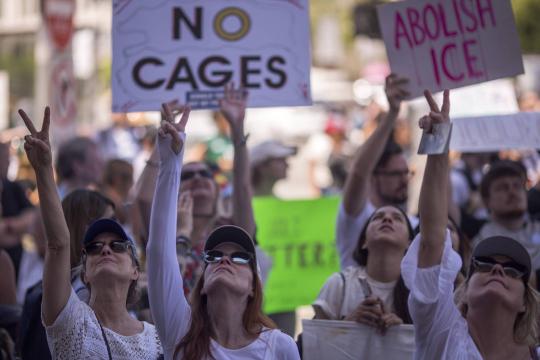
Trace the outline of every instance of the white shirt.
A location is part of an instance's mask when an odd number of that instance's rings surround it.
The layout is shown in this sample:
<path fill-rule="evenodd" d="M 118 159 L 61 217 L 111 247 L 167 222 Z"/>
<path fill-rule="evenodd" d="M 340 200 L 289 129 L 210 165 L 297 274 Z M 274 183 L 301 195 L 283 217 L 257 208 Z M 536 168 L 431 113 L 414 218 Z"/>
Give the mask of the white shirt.
<path fill-rule="evenodd" d="M 169 360 L 173 358 L 176 347 L 188 331 L 191 320 L 191 308 L 183 292 L 183 281 L 177 261 L 176 246 L 177 197 L 169 194 L 177 194 L 179 189 L 183 152 L 177 155 L 170 149 L 170 139 L 163 140 L 158 136 L 158 144 L 160 155 L 160 167 L 152 207 L 150 224 L 149 241 L 147 245 L 147 254 L 148 291 L 151 312 L 159 335 L 163 345 L 165 359 Z M 210 349 L 216 360 L 300 360 L 296 344 L 292 338 L 278 330 L 271 330 L 265 329 L 257 339 L 250 344 L 240 349 L 227 349 L 212 339 Z M 185 144 L 185 134 L 180 134 L 183 139 Z"/>
<path fill-rule="evenodd" d="M 72 289 L 68 302 L 51 326 L 44 326 L 46 331 L 48 345 L 53 359 L 77 360 L 82 359 L 109 359 L 106 345 L 97 319 L 94 312 L 87 304 L 80 300 Z M 160 341 L 156 331 L 153 325 L 143 322 L 144 329 L 141 333 L 130 336 L 123 336 L 107 328 L 103 328 L 110 346 L 112 358 L 116 360 L 155 360 L 162 352 Z"/>
<path fill-rule="evenodd" d="M 360 235 L 361 232 L 370 217 L 376 209 L 370 201 L 367 201 L 366 204 L 358 216 L 352 216 L 346 213 L 342 203 L 340 202 L 336 227 L 336 245 L 338 250 L 340 262 L 340 268 L 344 269 L 350 266 L 359 266 L 353 258 L 353 254 L 357 246 Z M 409 221 L 413 229 L 418 225 L 419 221 L 416 216 L 408 215 Z"/>
<path fill-rule="evenodd" d="M 410 313 L 415 327 L 416 346 L 415 359 L 482 360 L 482 357 L 469 333 L 468 325 L 455 304 L 453 295 L 455 278 L 463 265 L 460 256 L 452 249 L 450 236 L 447 231 L 441 264 L 430 268 L 418 268 L 418 256 L 420 244 L 420 234 L 415 238 L 402 261 L 401 270 L 404 281 L 410 292 L 408 304 Z"/>
<path fill-rule="evenodd" d="M 340 320 L 352 313 L 363 301 L 369 295 L 364 292 L 366 282 L 371 290 L 372 295 L 381 299 L 387 312 L 394 312 L 393 297 L 393 291 L 397 281 L 383 283 L 372 279 L 368 276 L 364 267 L 352 266 L 342 271 L 343 277 L 338 273 L 334 273 L 326 282 L 320 292 L 313 306 L 319 306 L 324 313 L 328 316 L 330 320 Z M 344 281 L 345 278 L 345 290 L 343 289 Z"/>

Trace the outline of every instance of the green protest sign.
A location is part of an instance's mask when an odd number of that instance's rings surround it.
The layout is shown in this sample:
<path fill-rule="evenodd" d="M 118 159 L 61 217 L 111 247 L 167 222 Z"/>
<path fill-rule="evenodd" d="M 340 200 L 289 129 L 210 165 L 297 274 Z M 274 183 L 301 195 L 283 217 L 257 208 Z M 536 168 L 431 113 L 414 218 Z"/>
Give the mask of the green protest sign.
<path fill-rule="evenodd" d="M 310 200 L 299 200 L 289 201 L 272 198 L 255 198 L 253 203 L 257 227 L 257 239 L 260 245 L 273 259 L 273 265 L 265 289 L 265 300 L 264 309 L 266 313 L 292 311 L 298 306 L 310 304 L 314 301 L 323 284 L 331 274 L 339 270 L 339 261 L 335 246 L 335 227 L 339 198 L 335 197 Z"/>

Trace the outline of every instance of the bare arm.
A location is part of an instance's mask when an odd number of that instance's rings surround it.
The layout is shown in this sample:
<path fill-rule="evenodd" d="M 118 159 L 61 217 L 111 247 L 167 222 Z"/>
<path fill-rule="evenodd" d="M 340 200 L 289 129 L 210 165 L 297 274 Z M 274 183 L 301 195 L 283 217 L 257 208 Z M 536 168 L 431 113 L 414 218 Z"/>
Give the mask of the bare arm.
<path fill-rule="evenodd" d="M 242 89 L 234 89 L 234 84 L 230 84 L 225 87 L 225 97 L 220 103 L 220 109 L 230 126 L 232 139 L 234 146 L 233 179 L 234 192 L 233 193 L 233 219 L 235 224 L 244 229 L 253 237 L 255 233 L 256 227 L 252 205 L 252 191 L 250 177 L 249 155 L 246 144 L 246 137 L 244 133 L 244 124 L 247 96 L 247 92 Z"/>
<path fill-rule="evenodd" d="M 21 109 L 19 112 L 31 134 L 25 137 L 25 151 L 30 162 L 35 171 L 42 215 L 47 241 L 43 279 L 43 293 L 42 308 L 43 318 L 46 325 L 52 325 L 68 301 L 71 289 L 70 274 L 70 240 L 69 231 L 64 216 L 59 196 L 55 185 L 52 164 L 52 157 L 49 139 L 50 109 L 46 107 L 42 129 L 38 133 L 29 117 Z"/>
<path fill-rule="evenodd" d="M 397 77 L 396 75 L 391 75 L 386 78 L 385 89 L 390 106 L 389 111 L 378 126 L 374 132 L 357 151 L 353 159 L 352 165 L 345 184 L 343 196 L 343 205 L 347 215 L 358 216 L 365 206 L 368 196 L 369 182 L 376 165 L 382 155 L 386 144 L 391 134 L 398 115 L 401 102 L 408 94 L 403 88 L 403 85 L 407 83 L 407 79 Z"/>
<path fill-rule="evenodd" d="M 448 154 L 442 154 L 440 155 L 428 155 L 426 167 L 422 184 L 419 203 L 421 242 L 419 254 L 418 267 L 423 268 L 431 267 L 440 264 L 444 247 L 445 235 L 448 219 L 448 175 L 449 163 Z M 450 108 L 449 93 L 446 89 L 444 93 L 444 101 L 441 111 L 436 103 L 428 91 L 424 92 L 430 107 L 431 111 L 429 115 L 422 118 L 419 125 L 427 132 L 430 132 L 433 124 L 449 122 L 449 112 Z"/>

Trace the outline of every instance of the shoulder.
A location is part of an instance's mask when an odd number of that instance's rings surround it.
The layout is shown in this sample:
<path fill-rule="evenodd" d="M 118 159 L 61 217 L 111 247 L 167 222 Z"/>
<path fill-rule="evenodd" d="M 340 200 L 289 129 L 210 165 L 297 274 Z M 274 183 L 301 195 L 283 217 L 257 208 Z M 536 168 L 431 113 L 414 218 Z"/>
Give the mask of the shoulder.
<path fill-rule="evenodd" d="M 298 354 L 298 349 L 297 345 L 291 336 L 284 333 L 278 329 L 275 329 L 267 331 L 269 339 L 269 344 L 273 344 L 273 350 L 275 354 L 278 358 L 282 358 L 281 356 L 293 353 L 294 354 Z"/>

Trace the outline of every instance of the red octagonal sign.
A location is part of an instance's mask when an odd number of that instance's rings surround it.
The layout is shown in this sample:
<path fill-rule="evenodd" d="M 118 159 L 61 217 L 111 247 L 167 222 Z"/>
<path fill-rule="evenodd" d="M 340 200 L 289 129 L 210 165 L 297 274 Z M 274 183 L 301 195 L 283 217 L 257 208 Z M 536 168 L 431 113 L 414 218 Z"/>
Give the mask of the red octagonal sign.
<path fill-rule="evenodd" d="M 63 50 L 70 42 L 73 32 L 73 19 L 75 11 L 75 0 L 44 0 L 44 4 L 43 9 L 45 22 L 48 29 L 48 32 L 53 42 L 58 49 Z"/>

